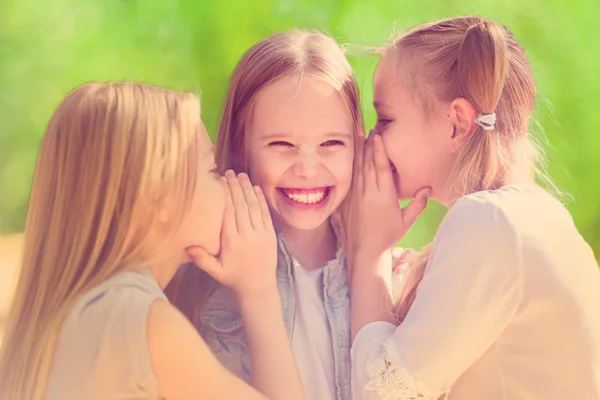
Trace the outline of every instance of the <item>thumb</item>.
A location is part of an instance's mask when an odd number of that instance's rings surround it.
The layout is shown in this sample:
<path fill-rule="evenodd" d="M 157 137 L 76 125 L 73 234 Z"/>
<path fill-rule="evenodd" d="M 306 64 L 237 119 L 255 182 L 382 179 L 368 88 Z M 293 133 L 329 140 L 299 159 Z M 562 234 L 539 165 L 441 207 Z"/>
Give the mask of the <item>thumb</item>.
<path fill-rule="evenodd" d="M 425 187 L 418 190 L 412 202 L 403 209 L 403 221 L 406 225 L 411 226 L 425 209 L 427 205 L 430 194 L 431 196 L 432 189 L 429 187 Z"/>
<path fill-rule="evenodd" d="M 203 248 L 199 246 L 192 246 L 185 249 L 187 253 L 196 265 L 202 270 L 206 272 L 215 279 L 221 282 L 223 275 L 223 271 L 222 266 L 219 259 L 215 257 L 210 254 Z"/>

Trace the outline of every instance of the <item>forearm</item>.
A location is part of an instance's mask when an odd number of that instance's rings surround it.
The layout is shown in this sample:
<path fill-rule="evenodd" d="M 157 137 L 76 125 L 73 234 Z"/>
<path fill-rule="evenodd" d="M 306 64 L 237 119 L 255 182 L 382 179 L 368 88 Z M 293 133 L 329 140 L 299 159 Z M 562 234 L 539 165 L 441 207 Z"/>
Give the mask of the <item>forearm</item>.
<path fill-rule="evenodd" d="M 391 266 L 392 261 L 390 253 L 386 253 L 379 257 L 368 257 L 358 254 L 352 258 L 350 268 L 352 268 L 351 299 L 351 336 L 353 341 L 358 332 L 366 325 L 371 322 L 382 321 L 394 323 L 393 312 L 392 314 L 393 295 Z"/>
<path fill-rule="evenodd" d="M 280 297 L 275 287 L 271 290 L 252 295 L 240 296 L 240 307 L 249 344 L 252 368 L 252 383 L 254 387 L 272 400 L 295 399 L 304 399 L 302 385 L 282 315 Z"/>

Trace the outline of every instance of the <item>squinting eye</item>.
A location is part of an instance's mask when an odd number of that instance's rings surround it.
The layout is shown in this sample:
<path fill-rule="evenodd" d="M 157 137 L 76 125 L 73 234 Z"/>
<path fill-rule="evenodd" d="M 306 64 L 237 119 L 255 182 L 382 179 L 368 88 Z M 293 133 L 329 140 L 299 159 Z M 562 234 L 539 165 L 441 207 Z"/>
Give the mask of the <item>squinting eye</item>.
<path fill-rule="evenodd" d="M 320 146 L 326 147 L 339 146 L 344 146 L 345 144 L 345 143 L 339 140 L 330 140 L 325 142 Z"/>
<path fill-rule="evenodd" d="M 391 120 L 384 118 L 379 118 L 377 121 L 378 124 L 385 125 L 392 121 Z"/>
<path fill-rule="evenodd" d="M 212 168 L 210 171 L 209 169 L 209 173 L 216 174 L 218 174 L 218 169 L 219 168 L 216 167 Z"/>
<path fill-rule="evenodd" d="M 294 147 L 291 143 L 283 141 L 275 141 L 270 143 L 269 142 L 269 146 L 280 147 Z"/>

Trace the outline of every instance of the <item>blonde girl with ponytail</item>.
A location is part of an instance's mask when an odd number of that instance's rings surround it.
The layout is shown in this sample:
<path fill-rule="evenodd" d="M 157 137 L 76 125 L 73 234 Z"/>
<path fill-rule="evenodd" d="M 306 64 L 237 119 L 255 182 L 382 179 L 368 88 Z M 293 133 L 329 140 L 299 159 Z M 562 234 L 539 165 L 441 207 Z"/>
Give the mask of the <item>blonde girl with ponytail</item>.
<path fill-rule="evenodd" d="M 571 217 L 561 203 L 535 182 L 546 180 L 540 168 L 543 160 L 527 131 L 536 96 L 533 74 L 524 52 L 510 31 L 496 22 L 478 17 L 462 17 L 422 24 L 403 33 L 384 49 L 374 77 L 374 99 L 378 120 L 357 163 L 352 219 L 349 226 L 352 316 L 352 382 L 354 399 L 435 400 L 439 398 L 500 400 L 515 399 L 600 399 L 600 272 L 592 250 L 578 232 Z M 408 269 L 400 298 L 390 313 L 392 289 L 390 248 L 404 235 L 426 205 L 430 197 L 450 208 L 429 248 L 420 254 Z M 401 209 L 397 199 L 414 198 L 408 206 Z"/>

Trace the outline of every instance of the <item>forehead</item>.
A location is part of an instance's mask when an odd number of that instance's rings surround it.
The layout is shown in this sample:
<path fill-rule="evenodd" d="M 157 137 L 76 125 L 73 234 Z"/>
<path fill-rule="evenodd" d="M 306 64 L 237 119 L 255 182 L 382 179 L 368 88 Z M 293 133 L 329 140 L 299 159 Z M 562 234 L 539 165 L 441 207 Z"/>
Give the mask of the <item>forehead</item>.
<path fill-rule="evenodd" d="M 283 77 L 263 88 L 256 96 L 251 118 L 251 131 L 257 134 L 305 134 L 309 133 L 318 134 L 335 132 L 346 133 L 351 133 L 353 125 L 352 114 L 341 93 L 330 85 L 314 75 L 307 74 L 302 77 Z"/>
<path fill-rule="evenodd" d="M 398 57 L 392 54 L 388 51 L 379 61 L 375 70 L 374 77 L 374 89 L 383 93 L 396 90 L 398 86 L 402 86 L 401 72 L 400 68 L 401 66 L 398 60 Z"/>
<path fill-rule="evenodd" d="M 403 77 L 402 64 L 399 60 L 398 56 L 388 53 L 381 58 L 376 68 L 374 76 L 374 101 L 376 105 L 393 105 L 411 103 L 415 103 L 414 92 L 414 88 L 409 87 L 410 82 L 405 82 Z"/>

